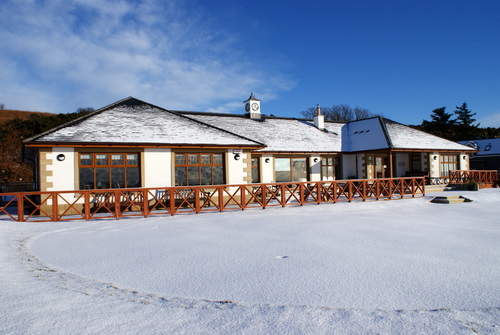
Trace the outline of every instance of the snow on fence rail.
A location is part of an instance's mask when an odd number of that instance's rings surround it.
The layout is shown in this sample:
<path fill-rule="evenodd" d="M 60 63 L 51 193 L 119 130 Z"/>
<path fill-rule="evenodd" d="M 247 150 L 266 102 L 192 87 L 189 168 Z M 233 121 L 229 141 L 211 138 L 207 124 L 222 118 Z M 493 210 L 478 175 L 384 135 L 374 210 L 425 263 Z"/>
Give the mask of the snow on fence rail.
<path fill-rule="evenodd" d="M 324 182 L 296 182 L 261 184 L 226 185 L 154 188 L 110 189 L 45 192 L 24 192 L 0 194 L 2 201 L 0 205 L 0 219 L 9 219 L 21 222 L 30 221 L 45 222 L 49 221 L 88 220 L 102 218 L 113 218 L 117 219 L 134 216 L 169 215 L 215 211 L 242 210 L 249 208 L 264 208 L 274 206 L 283 206 L 328 203 L 386 199 L 399 199 L 425 195 L 425 177 L 409 177 L 407 178 L 398 178 L 343 180 Z"/>
<path fill-rule="evenodd" d="M 499 179 L 498 178 L 498 170 L 450 170 L 449 173 L 449 184 L 460 184 L 472 182 L 476 182 L 482 187 L 494 187 Z"/>

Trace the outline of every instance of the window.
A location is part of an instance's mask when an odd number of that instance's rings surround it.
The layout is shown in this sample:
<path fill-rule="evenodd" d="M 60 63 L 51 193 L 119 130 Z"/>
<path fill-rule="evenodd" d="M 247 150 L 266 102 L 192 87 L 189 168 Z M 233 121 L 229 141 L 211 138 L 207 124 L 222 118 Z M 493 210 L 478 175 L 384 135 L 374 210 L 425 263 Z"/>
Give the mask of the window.
<path fill-rule="evenodd" d="M 260 181 L 260 173 L 259 158 L 252 158 L 251 163 L 252 179 L 252 183 L 259 183 Z"/>
<path fill-rule="evenodd" d="M 446 177 L 449 175 L 449 171 L 452 170 L 457 170 L 458 168 L 458 155 L 441 155 L 440 161 L 441 165 L 440 172 L 442 177 Z"/>
<path fill-rule="evenodd" d="M 205 185 L 219 185 L 224 184 L 224 163 L 223 154 L 195 153 L 181 153 L 175 155 L 175 185 L 178 186 Z"/>
<path fill-rule="evenodd" d="M 421 155 L 419 154 L 414 154 L 410 156 L 411 164 L 411 171 L 420 171 L 422 170 L 421 165 Z"/>
<path fill-rule="evenodd" d="M 275 158 L 275 166 L 276 182 L 281 182 L 300 181 L 307 180 L 307 158 Z"/>
<path fill-rule="evenodd" d="M 389 177 L 388 173 L 389 160 L 387 157 L 383 156 L 374 156 L 374 166 L 375 178 L 385 178 Z"/>
<path fill-rule="evenodd" d="M 139 157 L 139 153 L 80 153 L 79 166 L 79 179 L 80 189 L 93 189 L 116 188 L 132 188 L 141 186 L 140 178 Z"/>
<path fill-rule="evenodd" d="M 321 160 L 321 179 L 325 181 L 330 180 L 335 180 L 337 176 L 340 176 L 340 170 L 339 158 L 337 157 L 323 157 Z"/>

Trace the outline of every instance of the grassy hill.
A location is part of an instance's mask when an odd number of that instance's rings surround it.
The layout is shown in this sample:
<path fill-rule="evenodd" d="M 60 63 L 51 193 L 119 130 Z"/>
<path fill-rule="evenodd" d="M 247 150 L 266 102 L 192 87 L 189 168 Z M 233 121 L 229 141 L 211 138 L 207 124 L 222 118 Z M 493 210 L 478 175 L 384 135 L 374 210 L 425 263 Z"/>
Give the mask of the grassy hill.
<path fill-rule="evenodd" d="M 5 110 L 0 110 L 0 125 L 1 125 L 15 119 L 26 120 L 30 119 L 35 113 L 38 114 L 46 116 L 54 115 L 56 114 L 27 111 L 13 110 L 3 109 Z"/>
<path fill-rule="evenodd" d="M 22 141 L 28 138 L 88 114 L 94 110 L 91 108 L 79 108 L 76 113 L 60 114 L 56 114 L 14 110 L 0 110 L 0 183 L 5 181 L 9 182 L 28 181 L 33 181 L 33 172 L 34 166 L 23 162 L 22 149 Z"/>

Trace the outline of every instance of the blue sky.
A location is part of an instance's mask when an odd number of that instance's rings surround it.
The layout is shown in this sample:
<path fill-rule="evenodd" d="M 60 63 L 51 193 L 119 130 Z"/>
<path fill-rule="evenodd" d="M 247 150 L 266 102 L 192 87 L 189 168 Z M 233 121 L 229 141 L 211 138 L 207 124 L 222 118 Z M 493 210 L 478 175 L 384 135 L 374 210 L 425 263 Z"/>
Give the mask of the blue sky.
<path fill-rule="evenodd" d="M 405 124 L 419 124 L 430 116 L 433 109 L 445 106 L 449 113 L 466 101 L 482 126 L 500 127 L 500 0 L 447 1 L 433 0 L 297 1 L 165 0 L 3 0 L 0 6 L 0 39 L 2 46 L 0 57 L 0 102 L 8 109 L 32 110 L 57 113 L 72 112 L 81 107 L 100 108 L 130 95 L 168 109 L 242 113 L 244 103 L 252 91 L 262 102 L 262 113 L 299 118 L 300 111 L 319 105 L 345 104 L 366 108 L 370 111 Z"/>

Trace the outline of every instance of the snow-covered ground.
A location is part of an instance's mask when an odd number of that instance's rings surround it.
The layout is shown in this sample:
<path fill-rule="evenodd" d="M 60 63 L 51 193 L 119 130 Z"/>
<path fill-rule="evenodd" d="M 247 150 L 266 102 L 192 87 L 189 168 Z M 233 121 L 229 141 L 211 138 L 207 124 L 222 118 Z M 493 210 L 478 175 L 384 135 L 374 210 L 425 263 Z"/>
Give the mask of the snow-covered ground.
<path fill-rule="evenodd" d="M 113 220 L 82 221 L 58 223 L 17 223 L 0 218 L 0 334 L 500 334 L 500 189 L 491 189 L 478 192 L 456 192 L 432 193 L 421 199 L 328 204 L 289 208 L 254 209 L 245 211 Z M 461 194 L 473 200 L 469 203 L 446 205 L 429 203 L 430 198 L 442 194 Z"/>

